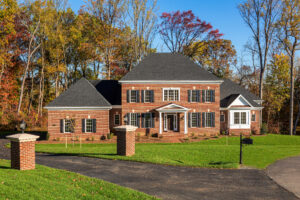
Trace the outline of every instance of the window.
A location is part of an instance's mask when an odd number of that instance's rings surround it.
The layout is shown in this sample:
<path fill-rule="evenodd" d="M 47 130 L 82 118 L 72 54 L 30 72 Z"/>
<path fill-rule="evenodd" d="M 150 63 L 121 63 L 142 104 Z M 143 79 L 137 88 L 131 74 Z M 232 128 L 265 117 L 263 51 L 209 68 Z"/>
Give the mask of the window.
<path fill-rule="evenodd" d="M 234 112 L 234 124 L 247 124 L 247 113 L 245 112 Z"/>
<path fill-rule="evenodd" d="M 220 122 L 225 122 L 225 116 L 226 115 L 222 114 L 220 116 Z"/>
<path fill-rule="evenodd" d="M 86 119 L 85 122 L 85 129 L 86 131 L 85 132 L 89 133 L 93 132 L 93 120 L 91 119 Z"/>
<path fill-rule="evenodd" d="M 163 93 L 164 93 L 163 97 L 164 97 L 163 101 L 179 101 L 179 89 L 163 89 Z"/>
<path fill-rule="evenodd" d="M 127 90 L 127 102 L 130 103 L 138 103 L 139 101 L 139 90 Z"/>
<path fill-rule="evenodd" d="M 198 113 L 191 113 L 191 127 L 198 127 Z"/>
<path fill-rule="evenodd" d="M 137 115 L 133 113 L 131 113 L 130 120 L 130 125 L 132 125 L 136 126 L 137 124 Z"/>
<path fill-rule="evenodd" d="M 205 127 L 215 127 L 215 113 L 213 112 L 208 112 L 206 113 L 202 113 L 202 126 Z"/>
<path fill-rule="evenodd" d="M 140 114 L 138 113 L 127 113 L 124 119 L 124 122 L 128 125 L 136 126 L 139 127 L 139 122 Z"/>
<path fill-rule="evenodd" d="M 202 90 L 202 101 L 205 102 L 215 102 L 215 90 Z"/>
<path fill-rule="evenodd" d="M 64 133 L 70 133 L 74 132 L 74 120 L 70 119 L 65 119 L 64 122 Z"/>
<path fill-rule="evenodd" d="M 188 101 L 191 102 L 200 102 L 200 90 L 188 90 Z"/>
<path fill-rule="evenodd" d="M 141 95 L 142 99 L 142 102 L 147 102 L 145 103 L 154 102 L 154 91 L 152 90 L 142 90 L 142 97 Z"/>
<path fill-rule="evenodd" d="M 116 125 L 120 125 L 120 114 L 115 114 L 114 117 L 114 124 Z"/>
<path fill-rule="evenodd" d="M 251 121 L 255 122 L 256 120 L 256 115 L 254 114 L 252 114 L 251 119 Z"/>

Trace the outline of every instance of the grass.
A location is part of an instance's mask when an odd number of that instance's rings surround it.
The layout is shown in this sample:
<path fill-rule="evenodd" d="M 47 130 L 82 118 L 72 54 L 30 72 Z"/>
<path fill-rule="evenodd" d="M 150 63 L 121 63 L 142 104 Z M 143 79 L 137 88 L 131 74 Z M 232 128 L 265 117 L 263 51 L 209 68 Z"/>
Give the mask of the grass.
<path fill-rule="evenodd" d="M 215 140 L 209 140 L 193 143 L 167 144 L 159 144 L 155 143 L 151 144 L 136 144 L 136 154 L 130 157 L 120 156 L 116 155 L 116 144 L 83 144 L 81 149 L 77 143 L 74 147 L 70 144 L 68 148 L 65 148 L 64 144 L 37 144 L 35 149 L 39 152 L 63 154 L 110 159 L 128 160 L 142 162 L 147 162 L 161 164 L 198 167 L 227 168 L 238 168 L 239 164 L 239 137 L 228 137 L 228 142 L 225 136 Z M 271 135 L 252 137 L 254 140 L 254 145 L 248 145 L 243 148 L 243 164 L 249 166 L 260 168 L 264 168 L 277 160 L 292 156 L 300 155 L 300 136 Z"/>
<path fill-rule="evenodd" d="M 116 185 L 108 182 L 93 178 L 88 177 L 71 172 L 60 170 L 38 165 L 37 166 L 36 170 L 25 171 L 21 171 L 10 169 L 9 161 L 4 160 L 0 160 L 0 199 L 18 199 L 22 200 L 33 199 L 49 200 L 60 199 L 68 200 L 79 199 L 156 199 L 155 198 L 143 193 L 127 188 Z"/>

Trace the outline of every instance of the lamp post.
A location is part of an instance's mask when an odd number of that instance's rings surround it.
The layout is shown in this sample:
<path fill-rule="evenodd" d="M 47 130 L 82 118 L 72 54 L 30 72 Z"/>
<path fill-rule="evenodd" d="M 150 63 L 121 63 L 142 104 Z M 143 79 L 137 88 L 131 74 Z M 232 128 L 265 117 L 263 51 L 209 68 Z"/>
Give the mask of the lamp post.
<path fill-rule="evenodd" d="M 24 132 L 24 131 L 26 128 L 26 123 L 23 119 L 20 124 L 20 128 L 22 131 L 23 134 Z"/>

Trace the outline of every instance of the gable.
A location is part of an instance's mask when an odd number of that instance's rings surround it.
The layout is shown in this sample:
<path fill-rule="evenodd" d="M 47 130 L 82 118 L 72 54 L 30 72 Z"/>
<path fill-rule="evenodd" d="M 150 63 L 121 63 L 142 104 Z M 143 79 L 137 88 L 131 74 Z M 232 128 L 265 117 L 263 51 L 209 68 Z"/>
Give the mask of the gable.
<path fill-rule="evenodd" d="M 230 105 L 230 106 L 234 107 L 235 106 L 251 106 L 241 95 L 233 101 Z"/>

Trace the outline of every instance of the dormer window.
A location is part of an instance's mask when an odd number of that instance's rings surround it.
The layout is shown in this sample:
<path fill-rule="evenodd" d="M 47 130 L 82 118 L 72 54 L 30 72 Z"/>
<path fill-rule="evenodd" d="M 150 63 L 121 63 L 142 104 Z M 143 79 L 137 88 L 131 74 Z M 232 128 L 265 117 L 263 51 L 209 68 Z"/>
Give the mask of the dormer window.
<path fill-rule="evenodd" d="M 180 97 L 180 90 L 177 88 L 164 88 L 163 91 L 163 101 L 178 101 L 180 100 L 179 95 Z"/>

